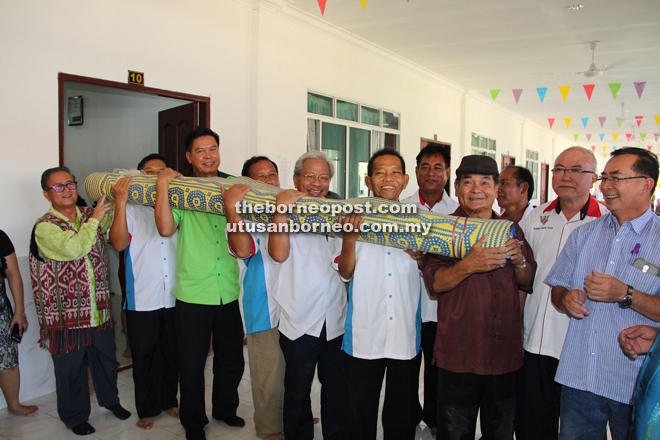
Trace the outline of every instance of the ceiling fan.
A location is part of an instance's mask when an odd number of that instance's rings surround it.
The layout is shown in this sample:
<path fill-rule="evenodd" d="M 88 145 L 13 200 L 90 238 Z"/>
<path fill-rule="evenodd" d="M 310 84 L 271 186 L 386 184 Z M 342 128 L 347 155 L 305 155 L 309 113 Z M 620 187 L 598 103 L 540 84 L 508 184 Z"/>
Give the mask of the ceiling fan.
<path fill-rule="evenodd" d="M 609 70 L 607 65 L 600 67 L 597 66 L 595 62 L 595 52 L 597 48 L 600 43 L 601 42 L 596 40 L 590 42 L 589 45 L 592 52 L 592 61 L 587 71 L 579 72 L 575 72 L 578 74 L 583 74 L 585 77 L 590 78 L 599 77 L 603 74 L 605 70 Z"/>

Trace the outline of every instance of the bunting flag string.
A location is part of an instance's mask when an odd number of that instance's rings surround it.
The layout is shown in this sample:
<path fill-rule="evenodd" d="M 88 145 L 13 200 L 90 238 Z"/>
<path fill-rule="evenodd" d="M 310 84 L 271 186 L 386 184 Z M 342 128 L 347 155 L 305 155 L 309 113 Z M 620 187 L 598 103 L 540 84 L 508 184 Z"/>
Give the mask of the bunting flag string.
<path fill-rule="evenodd" d="M 572 118 L 564 118 L 566 124 L 566 128 L 569 128 L 570 124 L 572 120 Z"/>
<path fill-rule="evenodd" d="M 512 89 L 513 94 L 516 102 L 517 105 L 519 102 L 520 97 L 523 90 L 524 89 Z"/>
<path fill-rule="evenodd" d="M 614 136 L 613 137 L 614 141 L 616 141 L 618 137 L 618 134 L 616 133 L 612 135 Z"/>
<path fill-rule="evenodd" d="M 560 91 L 564 101 L 565 102 L 567 98 L 568 93 L 571 87 L 572 86 L 559 86 Z"/>
<path fill-rule="evenodd" d="M 323 17 L 325 9 L 325 8 L 327 0 L 317 0 Z"/>
<path fill-rule="evenodd" d="M 596 84 L 589 84 L 587 85 L 583 85 L 583 87 L 590 102 L 592 95 L 595 85 Z"/>
<path fill-rule="evenodd" d="M 583 127 L 586 128 L 589 118 L 587 117 L 583 117 L 581 118 L 583 125 Z"/>
<path fill-rule="evenodd" d="M 548 118 L 549 125 L 552 130 L 553 126 L 553 125 L 555 121 L 555 118 Z"/>
<path fill-rule="evenodd" d="M 587 141 L 590 141 L 592 135 L 591 134 L 587 134 L 586 137 L 587 137 Z"/>
<path fill-rule="evenodd" d="M 641 125 L 641 123 L 644 117 L 642 116 L 635 116 L 636 121 L 639 128 Z"/>
<path fill-rule="evenodd" d="M 616 100 L 618 92 L 621 86 L 621 83 L 610 83 L 609 86 L 614 100 Z"/>
<path fill-rule="evenodd" d="M 599 117 L 599 120 L 601 128 L 603 128 L 605 122 L 607 118 L 605 117 Z"/>
<path fill-rule="evenodd" d="M 543 88 L 538 88 L 536 89 L 541 102 L 542 104 L 544 101 L 544 99 L 546 95 L 546 93 L 548 89 L 547 87 L 541 87 Z"/>
<path fill-rule="evenodd" d="M 500 92 L 500 89 L 491 89 L 490 91 L 493 101 L 495 101 L 497 97 Z"/>
<path fill-rule="evenodd" d="M 641 96 L 644 91 L 646 83 L 647 82 L 634 82 L 634 85 L 639 99 L 641 99 Z"/>

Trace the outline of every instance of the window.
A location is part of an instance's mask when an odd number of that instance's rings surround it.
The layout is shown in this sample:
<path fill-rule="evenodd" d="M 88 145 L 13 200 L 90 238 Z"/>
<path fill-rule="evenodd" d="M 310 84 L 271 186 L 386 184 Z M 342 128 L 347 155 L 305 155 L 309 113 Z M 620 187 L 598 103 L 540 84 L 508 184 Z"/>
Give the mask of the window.
<path fill-rule="evenodd" d="M 472 133 L 471 136 L 471 143 L 472 149 L 471 154 L 487 156 L 496 159 L 496 140 L 488 138 Z"/>
<path fill-rule="evenodd" d="M 533 196 L 532 194 L 532 199 L 537 199 L 538 185 L 539 163 L 539 155 L 538 151 L 526 150 L 526 162 L 525 166 L 531 173 L 535 182 Z"/>
<path fill-rule="evenodd" d="M 350 198 L 369 195 L 365 182 L 368 160 L 375 151 L 384 148 L 399 150 L 399 137 L 400 113 L 388 111 L 371 106 L 366 106 L 361 104 L 308 91 L 308 114 L 307 151 L 318 150 L 325 152 L 335 165 L 335 176 L 330 183 L 330 190 L 345 198 Z"/>

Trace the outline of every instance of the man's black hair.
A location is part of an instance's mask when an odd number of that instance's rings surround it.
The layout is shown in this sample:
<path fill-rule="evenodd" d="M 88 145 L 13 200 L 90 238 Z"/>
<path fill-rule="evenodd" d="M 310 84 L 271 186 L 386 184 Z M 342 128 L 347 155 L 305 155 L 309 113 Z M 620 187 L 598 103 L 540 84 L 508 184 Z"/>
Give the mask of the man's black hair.
<path fill-rule="evenodd" d="M 659 164 L 657 156 L 649 150 L 641 148 L 626 146 L 613 151 L 610 154 L 611 157 L 622 156 L 620 155 L 631 154 L 637 156 L 637 158 L 631 169 L 640 175 L 642 175 L 654 179 L 654 188 L 656 188 L 659 174 Z M 650 193 L 653 195 L 654 191 Z"/>
<path fill-rule="evenodd" d="M 389 155 L 397 157 L 400 161 L 403 174 L 405 175 L 405 162 L 403 158 L 396 150 L 389 148 L 386 148 L 379 150 L 372 155 L 368 162 L 368 177 L 373 175 L 375 159 L 382 156 Z"/>
<path fill-rule="evenodd" d="M 185 150 L 186 152 L 190 152 L 195 139 L 202 137 L 207 136 L 212 136 L 215 140 L 219 147 L 219 135 L 209 128 L 199 128 L 192 131 L 186 138 L 184 142 Z"/>
<path fill-rule="evenodd" d="M 241 172 L 241 176 L 250 177 L 249 172 L 250 167 L 255 164 L 263 160 L 269 161 L 273 166 L 277 174 L 279 174 L 279 172 L 277 164 L 266 156 L 254 156 L 249 159 L 245 161 Z"/>
<path fill-rule="evenodd" d="M 146 164 L 148 162 L 152 160 L 160 160 L 164 163 L 166 167 L 169 167 L 169 164 L 167 158 L 161 155 L 156 153 L 152 153 L 145 157 L 138 163 L 137 168 L 138 170 L 142 170 Z"/>
<path fill-rule="evenodd" d="M 433 143 L 430 143 L 422 149 L 420 151 L 416 157 L 416 163 L 417 167 L 419 167 L 423 158 L 438 155 L 442 156 L 444 160 L 446 167 L 450 167 L 450 154 L 448 150 L 441 145 Z"/>
<path fill-rule="evenodd" d="M 75 176 L 71 172 L 69 168 L 65 166 L 60 166 L 58 167 L 50 168 L 46 170 L 42 173 L 41 180 L 41 186 L 43 191 L 47 191 L 49 189 L 48 185 L 51 175 L 57 172 L 65 172 L 71 175 L 75 182 Z"/>
<path fill-rule="evenodd" d="M 533 177 L 531 173 L 527 168 L 521 166 L 511 165 L 513 166 L 508 166 L 504 169 L 515 169 L 514 177 L 516 181 L 517 186 L 519 186 L 524 182 L 528 183 L 528 190 L 527 192 L 528 202 L 532 199 L 534 191 L 534 181 Z"/>

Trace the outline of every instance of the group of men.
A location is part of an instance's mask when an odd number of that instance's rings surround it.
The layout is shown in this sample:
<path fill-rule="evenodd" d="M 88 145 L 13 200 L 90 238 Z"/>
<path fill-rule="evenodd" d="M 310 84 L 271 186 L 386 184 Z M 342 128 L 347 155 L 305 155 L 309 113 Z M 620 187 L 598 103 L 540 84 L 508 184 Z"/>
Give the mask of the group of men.
<path fill-rule="evenodd" d="M 462 260 L 356 241 L 364 219 L 354 213 L 338 218 L 345 230 L 341 238 L 285 231 L 249 232 L 237 207 L 252 186 L 239 183 L 222 192 L 227 217 L 170 208 L 167 187 L 179 175 L 158 155 L 147 156 L 137 168 L 157 176 L 155 208 L 127 204 L 130 176 L 114 185 L 115 210 L 112 225 L 104 197 L 94 209 L 76 207 L 76 178 L 63 166 L 43 172 L 42 189 L 53 207 L 34 226 L 30 262 L 42 343 L 50 348 L 55 368 L 59 414 L 65 425 L 81 436 L 95 431 L 88 422 L 90 410 L 85 366 L 89 365 L 100 404 L 124 420 L 131 415 L 118 402 L 111 312 L 103 243 L 106 230 L 113 248 L 126 251 L 127 323 L 133 360 L 138 428 L 150 429 L 161 410 L 180 419 L 188 439 L 205 439 L 204 368 L 210 343 L 214 347 L 212 417 L 232 426 L 245 426 L 238 414 L 238 385 L 243 373 L 243 335 L 247 336 L 256 432 L 262 439 L 314 439 L 311 393 L 315 370 L 321 383 L 321 420 L 324 439 L 375 439 L 379 402 L 384 377 L 383 437 L 395 440 L 412 439 L 422 419 L 439 439 L 474 439 L 478 412 L 484 439 L 537 438 L 603 438 L 608 421 L 614 439 L 626 439 L 631 420 L 632 395 L 643 359 L 639 341 L 648 340 L 648 332 L 637 329 L 621 334 L 630 347 L 624 352 L 619 346 L 619 333 L 626 328 L 660 321 L 660 259 L 653 252 L 660 222 L 649 208 L 658 176 L 658 159 L 645 149 L 617 149 L 598 179 L 593 152 L 573 146 L 556 157 L 551 184 L 558 198 L 537 208 L 530 205 L 535 185 L 527 169 L 512 166 L 499 172 L 496 162 L 487 156 L 465 156 L 456 170 L 456 203 L 444 190 L 450 175 L 450 154 L 440 145 L 430 144 L 417 155 L 415 173 L 419 190 L 406 200 L 399 200 L 409 181 L 403 157 L 392 149 L 379 150 L 369 159 L 366 185 L 375 197 L 418 205 L 418 209 L 443 214 L 484 219 L 501 218 L 493 209 L 495 198 L 513 224 L 513 237 L 501 248 L 486 248 L 483 236 Z M 333 164 L 323 152 L 311 151 L 300 157 L 294 166 L 294 189 L 278 192 L 273 223 L 284 226 L 290 220 L 288 209 L 302 197 L 327 197 L 334 172 Z M 198 129 L 186 138 L 186 155 L 197 178 L 228 176 L 220 171 L 219 137 L 210 129 Z M 277 164 L 258 155 L 245 162 L 241 175 L 279 187 Z M 605 207 L 589 195 L 595 180 L 601 181 Z M 418 377 L 424 356 L 424 399 L 420 406 Z"/>

